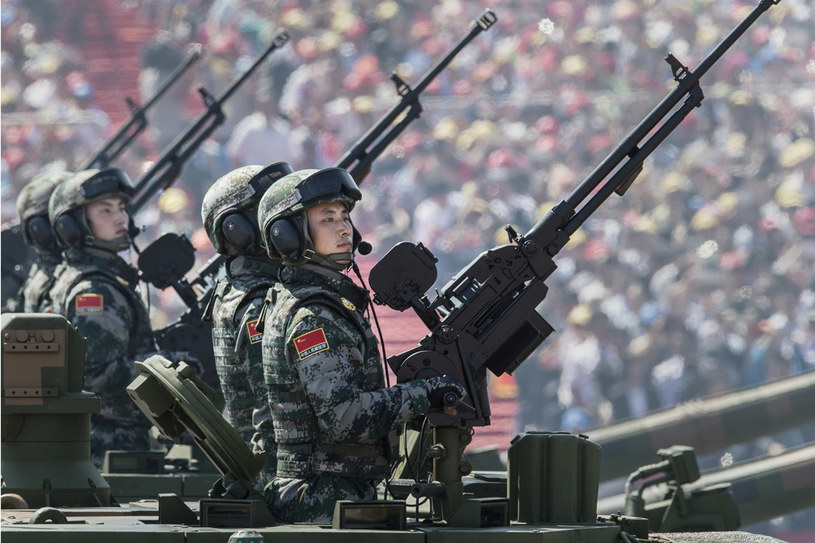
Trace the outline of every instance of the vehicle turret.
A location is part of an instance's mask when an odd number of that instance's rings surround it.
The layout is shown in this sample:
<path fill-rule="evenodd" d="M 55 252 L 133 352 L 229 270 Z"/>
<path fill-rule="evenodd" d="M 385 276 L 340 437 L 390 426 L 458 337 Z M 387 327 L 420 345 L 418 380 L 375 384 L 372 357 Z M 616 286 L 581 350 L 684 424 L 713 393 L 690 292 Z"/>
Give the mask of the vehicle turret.
<path fill-rule="evenodd" d="M 2 325 L 2 493 L 19 495 L 31 507 L 56 506 L 108 506 L 111 500 L 109 487 L 90 460 L 90 415 L 100 411 L 100 398 L 95 394 L 82 390 L 83 381 L 85 340 L 64 317 L 51 314 L 5 314 L 0 317 Z"/>

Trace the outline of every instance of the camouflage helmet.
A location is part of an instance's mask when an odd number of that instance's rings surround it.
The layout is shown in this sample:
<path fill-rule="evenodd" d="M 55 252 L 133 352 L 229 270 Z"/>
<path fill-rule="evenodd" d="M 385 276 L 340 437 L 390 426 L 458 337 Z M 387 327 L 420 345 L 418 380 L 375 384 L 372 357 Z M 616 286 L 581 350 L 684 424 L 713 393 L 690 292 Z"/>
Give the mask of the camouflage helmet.
<path fill-rule="evenodd" d="M 58 252 L 59 248 L 48 218 L 48 207 L 50 196 L 58 185 L 72 176 L 73 172 L 61 171 L 59 172 L 49 172 L 38 175 L 21 190 L 17 199 L 17 211 L 21 226 L 22 234 L 25 242 L 40 251 L 53 253 Z"/>
<path fill-rule="evenodd" d="M 58 186 L 50 197 L 48 212 L 50 222 L 59 244 L 64 248 L 86 246 L 91 246 L 115 252 L 125 249 L 130 246 L 130 236 L 125 236 L 107 241 L 96 239 L 85 217 L 85 206 L 90 203 L 107 197 L 120 197 L 127 203 L 134 194 L 134 188 L 125 172 L 116 168 L 91 169 L 78 172 Z"/>
<path fill-rule="evenodd" d="M 311 260 L 340 269 L 346 267 L 316 254 L 309 230 L 305 210 L 320 204 L 342 201 L 350 211 L 361 198 L 361 193 L 352 176 L 345 170 L 333 167 L 320 170 L 316 169 L 299 170 L 284 177 L 264 194 L 258 206 L 258 223 L 261 229 L 261 236 L 269 256 L 273 258 L 281 258 L 291 264 L 301 264 Z M 360 237 L 358 232 L 354 229 L 354 249 Z"/>
<path fill-rule="evenodd" d="M 230 172 L 216 180 L 204 195 L 201 213 L 203 225 L 212 244 L 218 253 L 229 256 L 243 254 L 263 254 L 257 222 L 257 206 L 266 190 L 279 179 L 293 171 L 287 162 L 278 162 L 266 167 L 255 165 L 244 166 Z"/>

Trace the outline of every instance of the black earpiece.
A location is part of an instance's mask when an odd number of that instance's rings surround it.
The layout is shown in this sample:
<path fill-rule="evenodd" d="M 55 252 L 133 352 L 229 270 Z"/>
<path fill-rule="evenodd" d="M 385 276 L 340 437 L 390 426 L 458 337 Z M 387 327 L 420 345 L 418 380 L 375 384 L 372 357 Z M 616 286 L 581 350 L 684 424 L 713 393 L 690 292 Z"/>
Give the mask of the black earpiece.
<path fill-rule="evenodd" d="M 273 247 L 283 258 L 294 261 L 299 259 L 302 255 L 305 249 L 305 240 L 301 229 L 295 221 L 290 217 L 286 217 L 274 221 L 269 227 L 269 238 Z"/>
<path fill-rule="evenodd" d="M 257 250 L 257 229 L 247 217 L 240 213 L 233 213 L 224 218 L 221 229 L 224 239 L 238 252 L 241 254 Z"/>
<path fill-rule="evenodd" d="M 27 221 L 25 226 L 27 235 L 30 241 L 38 250 L 45 251 L 55 251 L 57 248 L 55 235 L 47 216 L 40 215 L 32 217 Z"/>
<path fill-rule="evenodd" d="M 59 243 L 65 247 L 71 247 L 78 246 L 83 237 L 82 229 L 76 218 L 69 213 L 65 213 L 56 220 L 55 229 L 55 234 Z"/>

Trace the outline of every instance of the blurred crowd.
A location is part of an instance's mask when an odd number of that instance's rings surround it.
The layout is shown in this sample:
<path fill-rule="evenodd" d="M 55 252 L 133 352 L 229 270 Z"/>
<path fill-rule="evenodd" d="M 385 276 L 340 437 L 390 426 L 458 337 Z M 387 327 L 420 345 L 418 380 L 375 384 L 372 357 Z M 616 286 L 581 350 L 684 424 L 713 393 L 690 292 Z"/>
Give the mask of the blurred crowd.
<path fill-rule="evenodd" d="M 523 233 L 567 196 L 675 85 L 665 57 L 669 51 L 691 69 L 752 9 L 754 3 L 724 0 L 570 1 L 496 0 L 482 6 L 461 0 L 398 2 L 390 0 L 267 2 L 248 0 L 130 0 L 115 2 L 2 0 L 2 217 L 12 219 L 17 191 L 40 170 L 76 168 L 117 126 L 100 106 L 83 48 L 89 38 L 75 12 L 78 4 L 94 4 L 94 17 L 119 34 L 136 22 L 156 29 L 138 57 L 106 66 L 113 78 L 118 64 L 138 63 L 139 79 L 134 95 L 144 100 L 181 61 L 190 43 L 202 43 L 206 54 L 195 74 L 151 112 L 149 131 L 118 165 L 135 179 L 202 109 L 198 86 L 216 96 L 260 55 L 280 27 L 292 37 L 227 104 L 227 120 L 185 167 L 178 182 L 135 218 L 146 230 L 137 243 L 145 244 L 166 231 L 187 233 L 198 248 L 199 263 L 213 254 L 200 223 L 200 199 L 211 182 L 234 167 L 287 160 L 296 168 L 334 166 L 357 139 L 399 100 L 390 73 L 414 84 L 466 34 L 486 6 L 496 10 L 496 26 L 476 37 L 422 95 L 423 114 L 377 161 L 362 185 L 364 197 L 354 214 L 357 225 L 380 257 L 398 240 L 420 241 L 439 258 L 439 286 L 484 249 L 506 242 L 505 223 Z M 578 431 L 701 397 L 815 369 L 815 24 L 815 4 L 809 0 L 785 0 L 761 17 L 701 81 L 705 100 L 653 154 L 624 197 L 611 196 L 556 258 L 558 269 L 548 281 L 549 294 L 538 309 L 557 330 L 518 370 L 508 393 L 520 396 L 518 428 Z M 173 292 L 151 293 L 156 326 L 172 320 L 184 309 Z"/>

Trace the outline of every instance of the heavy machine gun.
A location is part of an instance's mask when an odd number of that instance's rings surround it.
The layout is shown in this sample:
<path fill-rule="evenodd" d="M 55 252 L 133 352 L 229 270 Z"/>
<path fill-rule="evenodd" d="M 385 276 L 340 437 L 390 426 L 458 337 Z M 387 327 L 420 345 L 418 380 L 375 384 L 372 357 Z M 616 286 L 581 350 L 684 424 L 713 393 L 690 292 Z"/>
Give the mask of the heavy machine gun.
<path fill-rule="evenodd" d="M 486 375 L 488 369 L 496 375 L 513 372 L 554 329 L 535 309 L 547 296 L 546 280 L 556 269 L 554 258 L 586 220 L 613 194 L 624 195 L 640 172 L 644 161 L 703 99 L 700 79 L 756 20 L 763 13 L 779 1 L 763 0 L 691 71 L 670 53 L 666 58 L 677 85 L 576 188 L 567 198 L 559 203 L 525 234 L 519 234 L 510 226 L 506 227 L 510 243 L 483 252 L 448 282 L 431 302 L 424 294 L 436 279 L 435 257 L 423 246 L 405 242 L 396 245 L 370 272 L 369 281 L 375 293 L 374 301 L 400 311 L 412 307 L 430 331 L 415 348 L 388 358 L 387 362 L 400 382 L 440 375 L 452 376 L 467 388 L 466 402 L 459 401 L 455 417 L 441 412 L 428 414 L 436 439 L 446 454 L 434 462 L 434 476 L 448 488 L 443 492 L 436 484 L 414 489 L 413 496 L 433 496 L 435 510 L 454 514 L 461 504 L 459 459 L 467 428 L 489 425 L 490 413 Z"/>
<path fill-rule="evenodd" d="M 371 271 L 370 282 L 376 296 L 375 301 L 401 311 L 412 307 L 430 330 L 415 349 L 390 357 L 387 362 L 402 382 L 434 373 L 451 375 L 467 386 L 474 409 L 456 416 L 434 415 L 431 421 L 438 426 L 479 426 L 489 424 L 490 409 L 486 394 L 486 369 L 498 375 L 515 370 L 554 329 L 534 310 L 545 298 L 548 290 L 544 282 L 556 269 L 554 258 L 578 229 L 613 192 L 623 196 L 640 171 L 644 161 L 657 147 L 704 98 L 698 81 L 762 13 L 778 1 L 763 1 L 692 71 L 670 54 L 666 57 L 677 85 L 616 148 L 568 197 L 553 208 L 525 234 L 519 234 L 510 226 L 506 227 L 510 243 L 483 252 L 447 283 L 431 303 L 423 293 L 436 279 L 435 258 L 424 246 L 405 242 L 396 245 Z"/>

